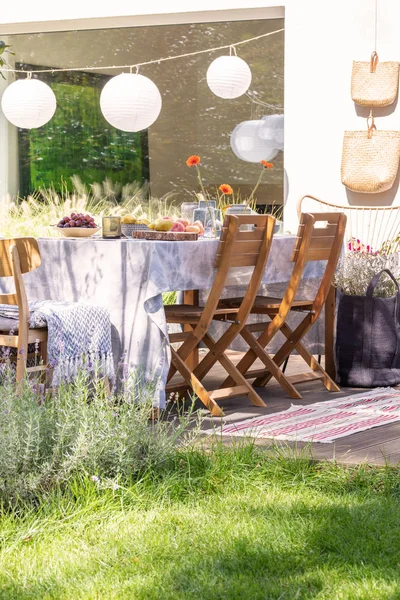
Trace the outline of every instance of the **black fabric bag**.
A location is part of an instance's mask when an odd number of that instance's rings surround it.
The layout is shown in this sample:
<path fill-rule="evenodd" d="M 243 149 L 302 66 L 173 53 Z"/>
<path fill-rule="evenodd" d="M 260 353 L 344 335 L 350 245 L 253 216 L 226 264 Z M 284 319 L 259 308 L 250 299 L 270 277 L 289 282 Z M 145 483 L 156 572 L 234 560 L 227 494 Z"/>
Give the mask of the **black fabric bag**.
<path fill-rule="evenodd" d="M 366 296 L 357 296 L 345 295 L 338 291 L 338 302 L 336 332 L 336 368 L 338 384 L 343 386 L 368 387 L 392 386 L 400 384 L 400 286 L 389 269 L 385 269 L 373 277 L 367 289 Z M 397 288 L 397 292 L 394 296 L 387 298 L 373 297 L 374 290 L 383 273 L 387 273 L 394 282 Z"/>

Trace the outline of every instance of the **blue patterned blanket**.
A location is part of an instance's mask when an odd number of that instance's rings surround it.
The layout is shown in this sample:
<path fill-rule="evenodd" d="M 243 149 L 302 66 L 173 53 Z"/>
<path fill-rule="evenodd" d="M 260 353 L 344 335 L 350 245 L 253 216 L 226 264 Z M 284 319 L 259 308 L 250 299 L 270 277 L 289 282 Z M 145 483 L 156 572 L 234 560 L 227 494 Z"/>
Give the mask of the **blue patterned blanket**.
<path fill-rule="evenodd" d="M 48 361 L 53 370 L 53 385 L 58 385 L 62 380 L 69 381 L 73 380 L 81 369 L 88 370 L 97 369 L 113 381 L 115 377 L 111 338 L 111 324 L 108 311 L 100 306 L 69 302 L 38 301 L 29 303 L 30 313 L 30 328 L 48 327 Z M 0 304 L 0 315 L 7 318 L 18 319 L 18 307 Z"/>

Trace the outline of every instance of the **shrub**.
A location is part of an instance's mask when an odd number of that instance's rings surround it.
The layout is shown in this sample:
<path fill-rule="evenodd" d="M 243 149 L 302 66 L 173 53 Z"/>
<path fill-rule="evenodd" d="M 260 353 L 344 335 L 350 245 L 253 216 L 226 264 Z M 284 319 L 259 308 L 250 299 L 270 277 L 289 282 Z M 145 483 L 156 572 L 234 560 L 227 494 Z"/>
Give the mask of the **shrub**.
<path fill-rule="evenodd" d="M 149 385 L 143 385 L 138 377 L 131 375 L 125 392 L 111 398 L 107 394 L 102 381 L 91 385 L 87 375 L 82 372 L 74 383 L 61 385 L 54 394 L 44 398 L 38 394 L 38 387 L 25 382 L 21 395 L 17 394 L 12 379 L 8 377 L 0 387 L 0 500 L 4 506 L 15 505 L 18 501 L 29 502 L 36 501 L 80 474 L 91 477 L 96 481 L 122 482 L 129 485 L 150 469 L 159 469 L 170 460 L 178 448 L 187 445 L 196 433 L 196 428 L 189 430 L 190 414 L 169 419 L 165 418 L 155 422 L 149 420 L 155 390 Z"/>

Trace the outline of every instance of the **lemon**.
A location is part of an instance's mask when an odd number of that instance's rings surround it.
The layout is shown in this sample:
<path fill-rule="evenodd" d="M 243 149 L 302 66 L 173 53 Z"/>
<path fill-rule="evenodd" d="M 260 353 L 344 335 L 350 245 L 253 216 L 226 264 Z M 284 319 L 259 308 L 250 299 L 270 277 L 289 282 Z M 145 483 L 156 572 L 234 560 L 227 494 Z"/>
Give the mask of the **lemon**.
<path fill-rule="evenodd" d="M 123 216 L 122 220 L 120 221 L 124 224 L 135 224 L 136 222 L 136 218 L 131 215 L 128 214 L 128 215 Z"/>

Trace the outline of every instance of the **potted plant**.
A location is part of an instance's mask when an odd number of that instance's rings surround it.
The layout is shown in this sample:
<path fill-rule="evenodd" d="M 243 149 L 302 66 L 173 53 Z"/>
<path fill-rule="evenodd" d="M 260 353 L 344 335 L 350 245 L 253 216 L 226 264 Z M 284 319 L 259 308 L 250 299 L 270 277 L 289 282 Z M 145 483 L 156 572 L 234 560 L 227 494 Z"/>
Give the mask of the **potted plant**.
<path fill-rule="evenodd" d="M 358 240 L 351 240 L 348 245 L 348 250 L 339 262 L 333 283 L 337 288 L 337 317 L 335 351 L 337 378 L 339 385 L 361 387 L 375 387 L 400 384 L 400 288 L 397 280 L 399 255 L 395 253 L 389 255 L 379 252 L 373 252 L 369 246 L 364 245 Z"/>

